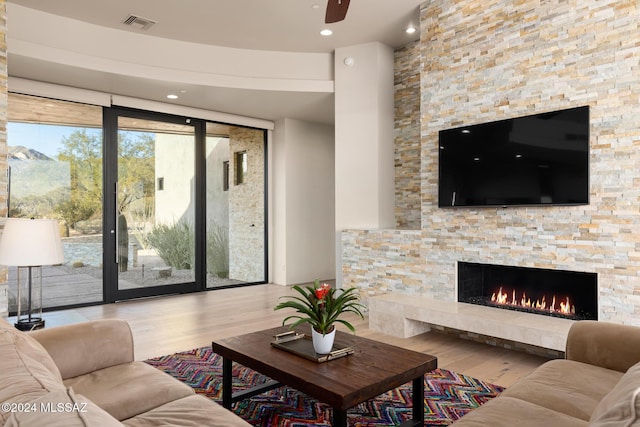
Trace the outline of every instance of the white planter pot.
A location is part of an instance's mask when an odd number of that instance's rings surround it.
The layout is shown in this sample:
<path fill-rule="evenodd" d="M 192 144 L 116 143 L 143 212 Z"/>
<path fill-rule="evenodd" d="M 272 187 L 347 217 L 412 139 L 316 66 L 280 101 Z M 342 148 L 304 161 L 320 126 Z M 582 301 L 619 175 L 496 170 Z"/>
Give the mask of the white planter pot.
<path fill-rule="evenodd" d="M 324 335 L 318 332 L 312 327 L 312 339 L 314 350 L 319 354 L 329 354 L 332 350 L 335 336 L 336 328 L 334 327 L 333 331 Z"/>

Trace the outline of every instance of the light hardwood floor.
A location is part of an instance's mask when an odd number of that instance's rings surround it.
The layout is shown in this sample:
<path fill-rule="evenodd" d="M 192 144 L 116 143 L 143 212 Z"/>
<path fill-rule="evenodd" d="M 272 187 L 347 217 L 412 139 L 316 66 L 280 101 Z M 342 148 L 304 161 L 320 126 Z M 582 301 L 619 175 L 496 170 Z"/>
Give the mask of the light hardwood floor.
<path fill-rule="evenodd" d="M 286 313 L 272 310 L 281 296 L 291 294 L 290 288 L 276 285 L 259 285 L 246 287 L 211 291 L 201 293 L 153 298 L 45 313 L 47 327 L 103 318 L 122 318 L 130 323 L 134 336 L 136 360 L 143 360 L 153 357 L 210 345 L 212 340 L 273 327 L 280 325 Z M 460 339 L 446 334 L 432 332 L 405 339 L 394 337 L 370 330 L 367 321 L 355 317 L 349 318 L 356 328 L 358 335 L 438 356 L 438 366 L 507 387 L 536 368 L 548 359 L 537 356 Z"/>

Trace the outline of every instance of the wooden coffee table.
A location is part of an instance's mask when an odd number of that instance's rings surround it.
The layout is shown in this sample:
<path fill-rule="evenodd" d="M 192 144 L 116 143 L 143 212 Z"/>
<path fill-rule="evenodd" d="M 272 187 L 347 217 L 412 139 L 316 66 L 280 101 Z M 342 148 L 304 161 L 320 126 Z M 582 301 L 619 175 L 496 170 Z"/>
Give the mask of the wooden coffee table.
<path fill-rule="evenodd" d="M 354 354 L 325 362 L 319 363 L 270 345 L 274 335 L 288 331 L 287 327 L 280 327 L 211 342 L 213 351 L 223 357 L 223 406 L 229 410 L 232 403 L 264 392 L 285 384 L 333 407 L 333 427 L 347 427 L 347 409 L 408 382 L 413 381 L 413 417 L 401 426 L 424 426 L 424 375 L 437 368 L 437 357 L 337 331 L 335 343 L 353 347 Z M 270 377 L 273 381 L 254 389 L 232 394 L 232 362 L 236 362 Z M 299 329 L 300 334 L 307 329 Z"/>

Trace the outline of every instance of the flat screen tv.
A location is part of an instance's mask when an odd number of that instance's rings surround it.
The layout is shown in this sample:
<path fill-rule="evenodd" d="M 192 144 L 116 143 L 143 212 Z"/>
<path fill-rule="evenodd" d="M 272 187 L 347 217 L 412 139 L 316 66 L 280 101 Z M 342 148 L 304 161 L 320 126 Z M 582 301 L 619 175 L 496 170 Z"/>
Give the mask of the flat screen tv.
<path fill-rule="evenodd" d="M 589 203 L 589 106 L 568 109 L 439 131 L 439 186 L 438 207 L 522 206 L 541 205 L 583 205 Z"/>

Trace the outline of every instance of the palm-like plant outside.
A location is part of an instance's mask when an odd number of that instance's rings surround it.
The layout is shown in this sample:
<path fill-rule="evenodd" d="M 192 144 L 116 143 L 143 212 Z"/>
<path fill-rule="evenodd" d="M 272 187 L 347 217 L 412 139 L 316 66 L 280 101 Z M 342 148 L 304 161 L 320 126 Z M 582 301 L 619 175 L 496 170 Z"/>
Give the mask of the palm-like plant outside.
<path fill-rule="evenodd" d="M 365 306 L 358 302 L 359 296 L 356 292 L 356 287 L 338 291 L 325 283 L 320 286 L 318 279 L 313 286 L 303 286 L 296 285 L 292 288 L 301 296 L 283 297 L 290 299 L 277 305 L 274 309 L 294 308 L 298 314 L 287 316 L 283 321 L 284 326 L 290 319 L 298 319 L 289 326 L 293 328 L 304 323 L 308 323 L 318 332 L 324 334 L 330 333 L 335 327 L 334 323 L 339 322 L 355 333 L 355 328 L 347 321 L 340 319 L 341 314 L 349 312 L 354 313 L 364 319 L 363 310 Z"/>

